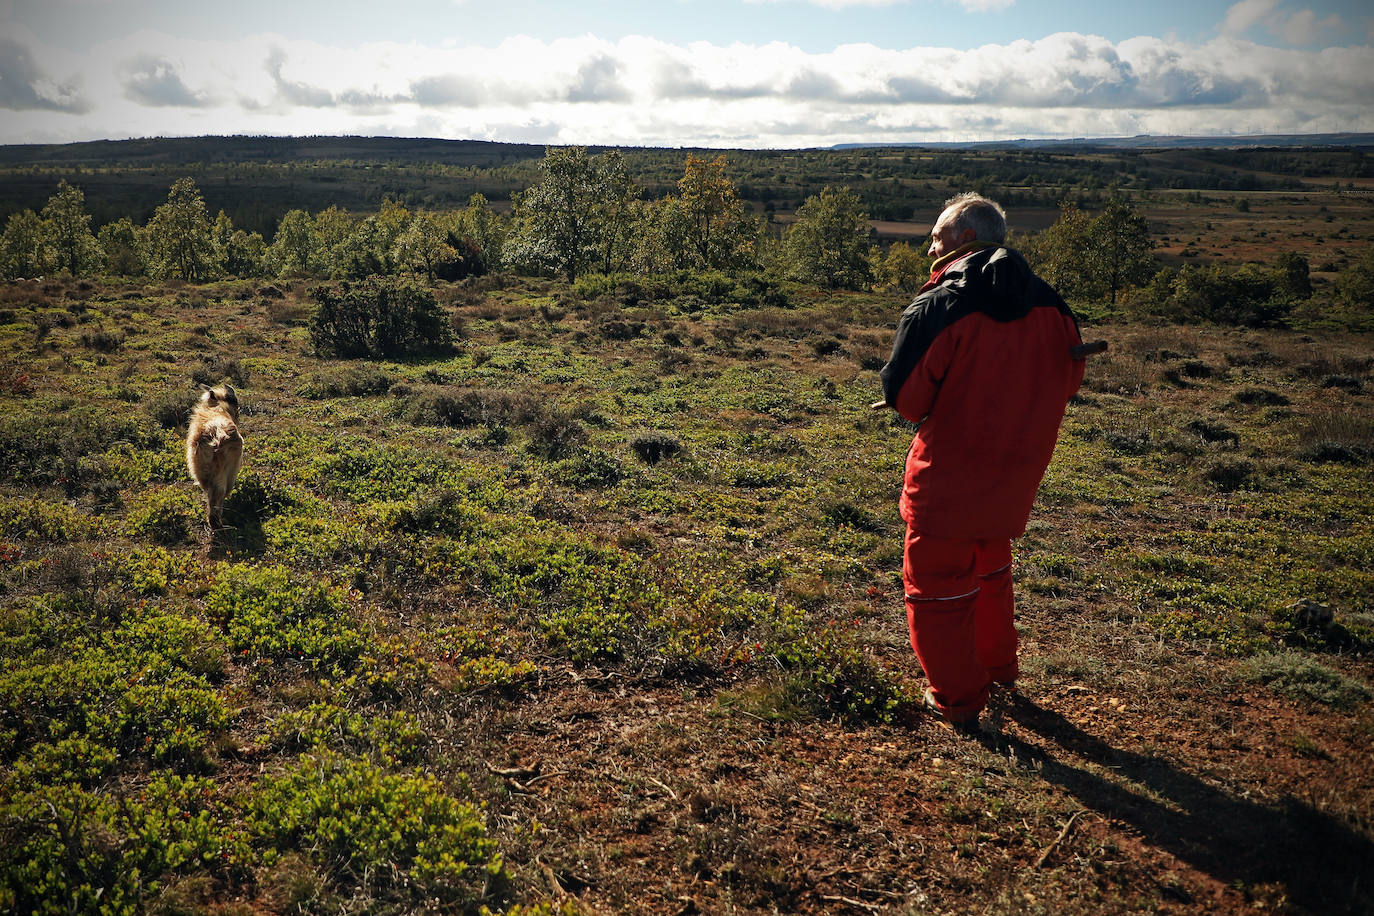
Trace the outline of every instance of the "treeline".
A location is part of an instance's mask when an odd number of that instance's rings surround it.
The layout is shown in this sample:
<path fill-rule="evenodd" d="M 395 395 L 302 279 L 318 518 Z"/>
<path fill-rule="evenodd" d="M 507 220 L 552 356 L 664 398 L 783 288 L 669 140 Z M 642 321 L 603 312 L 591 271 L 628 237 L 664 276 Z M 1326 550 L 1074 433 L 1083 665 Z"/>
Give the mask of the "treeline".
<path fill-rule="evenodd" d="M 504 213 L 510 195 L 532 184 L 545 149 L 534 145 L 412 139 L 329 137 L 231 137 L 115 141 L 47 146 L 0 146 L 0 221 L 24 209 L 38 210 L 62 178 L 86 190 L 97 226 L 125 216 L 145 223 L 176 179 L 189 176 L 197 182 L 212 212 L 223 209 L 238 227 L 271 238 L 285 213 L 295 208 L 315 212 L 332 206 L 373 213 L 389 198 L 413 209 L 452 210 L 479 192 Z M 1054 208 L 1071 197 L 1097 207 L 1113 188 L 1136 192 L 1181 190 L 1226 192 L 1306 189 L 1303 179 L 1329 179 L 1333 188 L 1374 174 L 1374 160 L 1358 148 L 1324 147 L 1264 150 L 1103 148 L 1083 145 L 1070 148 L 859 148 L 824 150 L 742 150 L 729 152 L 729 173 L 739 196 L 760 213 L 790 214 L 827 186 L 850 187 L 874 220 L 908 220 L 935 208 L 952 193 L 973 188 L 1016 208 Z M 715 152 L 637 148 L 616 149 L 647 200 L 674 192 L 687 152 L 709 159 Z M 593 147 L 592 155 L 612 151 Z"/>
<path fill-rule="evenodd" d="M 1238 267 L 1188 265 L 1175 269 L 1159 265 L 1152 255 L 1147 223 L 1123 197 L 1113 195 L 1095 218 L 1074 205 L 1062 206 L 1059 219 L 1045 231 L 1022 241 L 1021 248 L 1043 278 L 1092 317 L 1126 316 L 1189 323 L 1209 323 L 1255 327 L 1283 327 L 1299 319 L 1305 324 L 1374 331 L 1374 247 L 1337 277 L 1330 295 L 1316 298 L 1307 257 L 1292 251 L 1279 252 L 1269 265 L 1244 264 Z"/>
<path fill-rule="evenodd" d="M 64 181 L 39 212 L 27 210 L 11 215 L 0 238 L 0 274 L 10 279 L 58 272 L 77 277 L 100 273 L 202 282 L 221 277 L 308 277 L 339 280 L 406 274 L 447 281 L 503 270 L 563 277 L 572 282 L 587 272 L 651 275 L 686 270 L 739 272 L 762 271 L 828 288 L 863 289 L 880 279 L 904 289 L 918 285 L 924 260 L 904 244 L 883 252 L 874 247 L 868 214 L 849 188 L 826 188 L 804 202 L 789 230 L 754 214 L 727 175 L 725 156 L 706 159 L 691 155 L 673 193 L 647 201 L 617 151 L 594 155 L 582 148 L 549 149 L 533 185 L 514 194 L 511 215 L 499 214 L 480 193 L 472 196 L 465 207 L 448 210 L 415 210 L 390 199 L 374 214 L 359 216 L 335 206 L 313 213 L 298 208 L 284 214 L 271 238 L 237 227 L 224 210 L 212 219 L 200 190 L 190 177 L 178 179 L 147 222 L 140 226 L 126 216 L 92 231 L 83 190 Z"/>
<path fill-rule="evenodd" d="M 202 282 L 222 277 L 297 277 L 345 281 L 390 276 L 415 276 L 432 283 L 501 271 L 561 277 L 572 285 L 589 275 L 647 277 L 706 272 L 732 277 L 756 275 L 770 284 L 792 281 L 829 289 L 915 291 L 928 275 L 929 259 L 907 243 L 879 246 L 862 196 L 847 185 L 825 185 L 803 199 L 786 226 L 750 207 L 721 154 L 710 158 L 689 153 L 678 178 L 657 197 L 637 181 L 623 153 L 570 147 L 548 149 L 528 187 L 513 193 L 510 215 L 499 213 L 480 192 L 461 207 L 417 210 L 390 198 L 375 212 L 362 216 L 333 205 L 315 212 L 293 208 L 280 219 L 271 237 L 237 226 L 223 209 L 212 220 L 200 189 L 190 177 L 180 178 L 144 224 L 122 216 L 93 232 L 82 189 L 63 181 L 41 209 L 11 214 L 0 237 L 0 274 L 7 278 L 99 274 Z M 1307 260 L 1296 253 L 1284 253 L 1270 266 L 1163 268 L 1155 261 L 1147 224 L 1126 195 L 1112 189 L 1099 196 L 1103 207 L 1095 217 L 1075 205 L 1063 206 L 1058 221 L 1044 232 L 1015 241 L 1042 275 L 1090 317 L 1128 316 L 1279 327 L 1294 320 L 1374 330 L 1374 249 L 1339 275 L 1328 294 L 1315 301 Z"/>

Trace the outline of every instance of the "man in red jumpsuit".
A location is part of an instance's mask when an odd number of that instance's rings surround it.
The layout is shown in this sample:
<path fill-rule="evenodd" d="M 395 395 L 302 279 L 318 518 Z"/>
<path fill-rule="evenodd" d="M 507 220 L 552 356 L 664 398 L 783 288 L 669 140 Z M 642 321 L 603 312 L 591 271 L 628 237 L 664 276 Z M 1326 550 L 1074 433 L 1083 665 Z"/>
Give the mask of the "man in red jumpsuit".
<path fill-rule="evenodd" d="M 1021 254 L 1005 246 L 1005 213 L 997 203 L 970 192 L 949 200 L 931 232 L 932 276 L 900 318 L 890 359 L 881 371 L 885 403 L 919 426 L 906 461 L 900 511 L 906 525 L 903 577 L 911 643 L 930 684 L 924 702 L 952 724 L 971 726 L 988 701 L 993 684 L 1012 688 L 1018 675 L 1016 630 L 1014 626 L 1010 540 L 1024 534 L 1037 488 L 1051 458 L 1066 405 L 1082 381 L 1084 363 L 1069 351 L 1082 342 L 1074 315 L 1060 296 L 1032 272 Z"/>

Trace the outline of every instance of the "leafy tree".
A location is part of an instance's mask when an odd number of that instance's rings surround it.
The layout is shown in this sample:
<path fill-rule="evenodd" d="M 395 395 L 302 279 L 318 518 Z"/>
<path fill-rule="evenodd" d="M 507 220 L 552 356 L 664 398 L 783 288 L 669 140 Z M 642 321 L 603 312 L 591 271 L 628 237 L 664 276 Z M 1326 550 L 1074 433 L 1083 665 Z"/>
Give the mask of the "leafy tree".
<path fill-rule="evenodd" d="M 41 214 L 45 241 L 51 252 L 51 260 L 56 269 L 78 277 L 97 271 L 101 265 L 102 252 L 90 228 L 91 215 L 85 211 L 83 191 L 61 180 L 56 193 L 46 203 Z"/>
<path fill-rule="evenodd" d="M 318 304 L 310 322 L 310 337 L 317 353 L 345 358 L 396 358 L 411 355 L 448 353 L 452 351 L 453 333 L 446 315 L 432 293 L 410 281 L 373 277 L 361 282 L 319 286 L 309 292 Z"/>
<path fill-rule="evenodd" d="M 1115 194 L 1108 202 L 1103 212 L 1091 222 L 1089 232 L 1089 253 L 1097 274 L 1097 284 L 1109 292 L 1111 306 L 1115 308 L 1118 293 L 1125 287 L 1146 281 L 1155 272 L 1155 267 L 1147 220 L 1136 213 L 1129 199 Z"/>
<path fill-rule="evenodd" d="M 1058 220 L 1029 243 L 1026 253 L 1039 275 L 1066 299 L 1083 300 L 1093 298 L 1100 288 L 1095 267 L 1092 261 L 1092 221 L 1084 211 L 1066 202 L 1062 205 Z"/>
<path fill-rule="evenodd" d="M 158 207 L 145 229 L 150 272 L 157 278 L 176 277 L 191 282 L 201 282 L 217 274 L 219 266 L 212 236 L 212 228 L 201 193 L 191 178 L 183 177 L 172 184 L 167 202 Z"/>
<path fill-rule="evenodd" d="M 239 277 L 255 277 L 263 275 L 268 253 L 268 247 L 260 234 L 235 229 L 227 213 L 221 209 L 212 228 L 212 237 L 218 260 L 227 275 Z"/>
<path fill-rule="evenodd" d="M 334 276 L 337 262 L 344 245 L 353 231 L 357 221 L 346 211 L 334 205 L 316 214 L 314 218 L 314 232 L 316 240 L 320 272 L 328 276 Z"/>
<path fill-rule="evenodd" d="M 1181 322 L 1212 322 L 1217 324 L 1253 327 L 1286 327 L 1297 301 L 1284 286 L 1284 278 L 1276 271 L 1252 264 L 1233 269 L 1220 265 L 1186 265 L 1176 272 L 1166 268 L 1158 270 L 1149 282 L 1132 290 L 1124 301 L 1129 311 L 1142 315 L 1162 317 Z"/>
<path fill-rule="evenodd" d="M 0 238 L 0 265 L 6 278 L 23 278 L 40 276 L 45 273 L 49 263 L 43 237 L 42 222 L 38 215 L 31 210 L 25 210 L 11 215 Z"/>
<path fill-rule="evenodd" d="M 142 230 L 126 216 L 119 220 L 101 227 L 97 235 L 97 242 L 101 247 L 107 271 L 115 275 L 132 276 L 142 276 L 147 270 L 146 256 Z"/>
<path fill-rule="evenodd" d="M 285 214 L 279 223 L 268 253 L 269 264 L 278 276 L 307 275 L 314 273 L 318 265 L 318 240 L 314 219 L 303 209 L 292 209 Z"/>
<path fill-rule="evenodd" d="M 797 211 L 797 220 L 785 237 L 790 274 L 797 279 L 832 289 L 861 289 L 869 284 L 872 274 L 867 252 L 871 227 L 858 195 L 850 189 L 830 186 L 808 199 Z"/>
<path fill-rule="evenodd" d="M 470 197 L 467 207 L 460 212 L 458 224 L 460 233 L 470 239 L 477 249 L 481 259 L 482 273 L 497 272 L 502 266 L 502 250 L 506 237 L 506 227 L 501 216 L 490 207 L 486 198 L 481 193 L 475 193 Z"/>
<path fill-rule="evenodd" d="M 670 195 L 654 202 L 640 202 L 635 220 L 634 247 L 631 257 L 631 264 L 636 271 L 643 274 L 653 274 L 685 269 L 691 264 L 688 242 L 689 220 L 682 201 L 677 197 Z"/>
<path fill-rule="evenodd" d="M 329 250 L 329 276 L 334 279 L 356 280 L 387 273 L 390 269 L 389 255 L 390 251 L 385 232 L 375 216 L 369 216 L 355 223 L 348 235 Z"/>
<path fill-rule="evenodd" d="M 725 173 L 727 159 L 722 154 L 709 161 L 688 153 L 684 174 L 678 183 L 681 201 L 687 224 L 686 245 L 694 260 L 693 266 L 708 269 L 732 269 L 746 266 L 753 261 L 753 227 L 747 205 L 740 199 L 732 182 Z"/>
<path fill-rule="evenodd" d="M 536 184 L 514 195 L 512 229 L 503 254 L 514 263 L 530 269 L 560 272 L 572 283 L 584 270 L 605 264 L 608 253 L 617 250 L 613 237 L 628 230 L 616 221 L 628 218 L 628 210 L 617 203 L 629 187 L 619 155 L 588 156 L 584 147 L 559 148 L 549 148 L 540 166 L 541 178 Z"/>
<path fill-rule="evenodd" d="M 885 257 L 880 255 L 870 258 L 877 281 L 880 287 L 914 295 L 929 278 L 931 259 L 906 242 L 899 242 L 891 245 Z"/>
<path fill-rule="evenodd" d="M 456 273 L 465 276 L 473 271 L 458 267 L 472 247 L 454 232 L 455 220 L 447 219 L 428 211 L 421 211 L 414 214 L 406 227 L 397 238 L 391 253 L 391 260 L 398 268 L 424 272 L 432 283 L 439 272 L 447 274 L 446 280 Z"/>
<path fill-rule="evenodd" d="M 1336 310 L 1341 313 L 1347 325 L 1355 329 L 1368 330 L 1374 327 L 1374 248 L 1367 248 L 1360 258 L 1338 275 L 1335 281 L 1335 300 Z"/>
<path fill-rule="evenodd" d="M 1310 277 L 1310 266 L 1306 257 L 1296 252 L 1286 251 L 1278 255 L 1273 268 L 1280 291 L 1288 297 L 1297 300 L 1306 300 L 1312 296 L 1313 289 Z"/>
<path fill-rule="evenodd" d="M 628 175 L 623 155 L 617 151 L 609 151 L 598 158 L 598 195 L 595 218 L 599 236 L 599 267 L 602 272 L 608 274 L 628 267 L 632 251 L 636 209 L 635 205 L 640 197 L 640 189 Z"/>

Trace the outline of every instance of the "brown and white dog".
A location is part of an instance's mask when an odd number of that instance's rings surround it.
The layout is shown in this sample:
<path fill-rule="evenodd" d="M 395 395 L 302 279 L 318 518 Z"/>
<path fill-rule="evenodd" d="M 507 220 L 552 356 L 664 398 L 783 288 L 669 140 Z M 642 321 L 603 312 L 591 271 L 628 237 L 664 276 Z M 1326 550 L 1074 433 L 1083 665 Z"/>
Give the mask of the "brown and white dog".
<path fill-rule="evenodd" d="M 223 504 L 237 477 L 242 459 L 243 441 L 237 426 L 239 409 L 235 391 L 230 385 L 213 388 L 207 387 L 192 411 L 186 442 L 186 460 L 190 475 L 205 493 L 207 504 L 207 521 L 212 530 L 220 528 Z"/>

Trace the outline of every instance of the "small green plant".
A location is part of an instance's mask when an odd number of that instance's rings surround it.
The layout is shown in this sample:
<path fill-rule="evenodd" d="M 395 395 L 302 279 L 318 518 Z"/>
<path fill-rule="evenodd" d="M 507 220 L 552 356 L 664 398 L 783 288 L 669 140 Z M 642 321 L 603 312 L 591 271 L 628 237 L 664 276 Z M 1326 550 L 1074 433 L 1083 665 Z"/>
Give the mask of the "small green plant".
<path fill-rule="evenodd" d="M 228 869 L 249 859 L 243 836 L 232 828 L 214 781 L 159 773 L 137 797 L 114 797 L 107 793 L 60 785 L 11 797 L 0 806 L 7 841 L 0 844 L 0 904 L 11 912 L 50 916 L 73 913 L 130 914 L 141 912 L 168 879 L 179 874 L 218 872 L 227 875 Z"/>
<path fill-rule="evenodd" d="M 675 458 L 682 450 L 682 444 L 676 436 L 656 431 L 639 433 L 631 439 L 630 445 L 635 454 L 646 464 L 655 465 L 661 461 Z"/>
<path fill-rule="evenodd" d="M 1265 684 L 1279 692 L 1295 699 L 1312 701 L 1341 709 L 1350 709 L 1370 699 L 1371 691 L 1369 687 L 1317 662 L 1300 652 L 1290 650 L 1284 652 L 1260 654 L 1244 661 L 1241 668 L 1243 676 L 1248 680 Z"/>
<path fill-rule="evenodd" d="M 374 366 L 364 365 L 347 365 L 324 368 L 312 373 L 308 380 L 297 392 L 304 398 L 314 399 L 367 396 L 386 394 L 395 383 L 395 379 L 388 373 Z"/>
<path fill-rule="evenodd" d="M 611 487 L 625 479 L 629 475 L 623 464 L 611 454 L 603 450 L 591 447 L 585 447 L 578 450 L 569 458 L 558 463 L 553 470 L 553 477 L 560 483 L 580 490 Z"/>
<path fill-rule="evenodd" d="M 819 714 L 836 714 L 857 720 L 891 721 L 906 698 L 897 678 L 879 666 L 873 658 L 858 647 L 850 634 L 834 623 L 819 627 L 808 623 L 798 610 L 784 606 L 777 610 L 768 642 L 761 649 L 779 660 L 791 679 L 792 702 L 801 702 Z"/>
<path fill-rule="evenodd" d="M 97 536 L 104 527 L 99 520 L 65 503 L 33 499 L 12 499 L 0 497 L 0 532 L 9 538 L 42 540 L 57 543 L 69 543 Z"/>
<path fill-rule="evenodd" d="M 232 652 L 249 657 L 281 660 L 298 659 L 317 667 L 351 667 L 363 653 L 366 642 L 351 621 L 348 598 L 339 590 L 319 581 L 297 580 L 285 567 L 239 565 L 227 568 L 212 586 L 204 604 L 208 618 L 223 629 Z"/>
<path fill-rule="evenodd" d="M 128 537 L 147 538 L 163 546 L 179 546 L 193 541 L 195 532 L 203 522 L 204 515 L 198 500 L 187 487 L 173 485 L 156 489 L 140 497 L 132 504 L 124 522 L 124 532 Z"/>
<path fill-rule="evenodd" d="M 375 753 L 379 761 L 388 765 L 416 763 L 426 743 L 425 733 L 413 715 L 402 711 L 371 715 L 350 710 L 329 702 L 316 702 L 305 709 L 285 713 L 272 722 L 270 732 L 272 744 L 291 750 L 326 750 Z"/>
<path fill-rule="evenodd" d="M 326 752 L 304 757 L 284 773 L 261 780 L 249 801 L 247 823 L 256 843 L 264 848 L 269 863 L 282 853 L 297 850 L 322 864 L 334 881 L 416 902 L 432 897 L 446 905 L 472 908 L 507 882 L 504 864 L 477 808 L 450 795 L 435 778 L 419 773 L 391 773 L 372 763 Z"/>
<path fill-rule="evenodd" d="M 556 460 L 568 457 L 587 441 L 587 433 L 583 424 L 569 414 L 556 411 L 531 423 L 529 430 L 530 438 L 526 448 L 530 453 L 549 460 Z"/>

